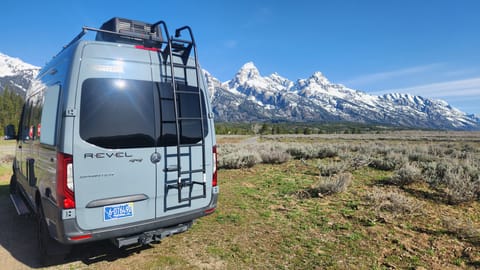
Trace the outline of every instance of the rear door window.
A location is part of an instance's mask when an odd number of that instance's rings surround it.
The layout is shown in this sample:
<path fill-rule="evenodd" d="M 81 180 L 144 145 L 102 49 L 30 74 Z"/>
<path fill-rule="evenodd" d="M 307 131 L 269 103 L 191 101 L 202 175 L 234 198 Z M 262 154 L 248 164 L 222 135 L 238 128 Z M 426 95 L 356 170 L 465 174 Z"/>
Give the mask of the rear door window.
<path fill-rule="evenodd" d="M 107 78 L 92 78 L 84 81 L 82 88 L 80 112 L 80 135 L 83 140 L 100 147 L 114 149 L 129 148 L 174 146 L 178 144 L 173 91 L 171 83 L 156 83 L 148 81 L 115 79 Z M 203 95 L 198 95 L 193 87 L 184 86 L 179 88 L 177 95 L 177 107 L 179 114 L 178 125 L 180 144 L 194 144 L 200 142 L 202 138 L 202 115 L 203 117 L 203 135 L 206 136 L 208 132 L 208 127 L 204 100 Z M 160 115 L 156 116 L 157 111 Z M 193 93 L 184 93 L 188 91 Z"/>
<path fill-rule="evenodd" d="M 128 148 L 155 147 L 155 122 L 154 99 L 152 83 L 147 81 L 131 80 L 95 78 L 85 80 L 82 86 L 80 117 L 80 134 L 81 138 L 90 143 L 101 147 L 113 149 Z"/>
<path fill-rule="evenodd" d="M 205 101 L 202 95 L 198 95 L 197 89 L 195 87 L 179 84 L 177 87 L 177 100 L 178 120 L 181 144 L 197 144 L 202 138 L 202 115 L 203 117 L 203 134 L 205 137 L 208 133 L 208 126 L 205 107 Z M 157 141 L 157 146 L 173 146 L 177 144 L 175 113 L 173 94 L 173 89 L 171 83 L 158 83 L 160 93 L 161 107 L 161 130 L 160 135 Z"/>

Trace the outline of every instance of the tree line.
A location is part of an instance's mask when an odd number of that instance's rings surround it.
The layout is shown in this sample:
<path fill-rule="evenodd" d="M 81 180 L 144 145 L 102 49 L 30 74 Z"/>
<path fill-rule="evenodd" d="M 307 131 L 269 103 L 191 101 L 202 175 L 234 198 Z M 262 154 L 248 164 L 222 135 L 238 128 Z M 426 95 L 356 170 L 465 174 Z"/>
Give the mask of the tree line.
<path fill-rule="evenodd" d="M 22 96 L 18 94 L 13 91 L 9 90 L 7 85 L 0 94 L 0 135 L 4 137 L 4 128 L 8 125 L 12 124 L 17 128 L 21 113 L 24 100 Z"/>
<path fill-rule="evenodd" d="M 269 122 L 259 123 L 235 123 L 217 122 L 215 125 L 216 134 L 223 135 L 263 135 L 286 134 L 302 134 L 306 135 L 315 134 L 351 134 L 374 133 L 379 133 L 399 129 L 407 129 L 403 128 L 381 125 L 369 124 L 345 122 L 320 123 L 310 122 L 301 123 L 297 122 L 289 122 L 273 123 Z"/>

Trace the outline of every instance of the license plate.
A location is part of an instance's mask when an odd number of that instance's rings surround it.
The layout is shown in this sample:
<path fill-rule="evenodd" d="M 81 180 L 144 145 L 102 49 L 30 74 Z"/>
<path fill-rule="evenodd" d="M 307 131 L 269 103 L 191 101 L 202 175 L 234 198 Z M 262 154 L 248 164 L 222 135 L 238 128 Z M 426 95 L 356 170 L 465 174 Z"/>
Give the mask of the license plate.
<path fill-rule="evenodd" d="M 129 217 L 133 217 L 134 213 L 133 208 L 133 203 L 125 203 L 123 204 L 113 205 L 104 207 L 104 221 L 107 221 L 120 219 Z"/>

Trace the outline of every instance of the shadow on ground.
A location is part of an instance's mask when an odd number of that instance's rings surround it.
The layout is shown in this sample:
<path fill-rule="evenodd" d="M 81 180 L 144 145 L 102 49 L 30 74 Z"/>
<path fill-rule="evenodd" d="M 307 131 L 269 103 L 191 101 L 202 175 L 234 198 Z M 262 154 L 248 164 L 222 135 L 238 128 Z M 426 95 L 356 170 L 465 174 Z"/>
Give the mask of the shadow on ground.
<path fill-rule="evenodd" d="M 34 216 L 18 216 L 14 207 L 10 200 L 8 193 L 8 185 L 0 185 L 0 264 L 2 269 L 25 269 L 66 264 L 74 262 L 82 262 L 87 265 L 105 261 L 110 262 L 120 259 L 153 247 L 151 245 L 139 246 L 134 246 L 118 249 L 109 241 L 102 241 L 77 245 L 73 246 L 71 252 L 63 258 L 57 258 L 50 261 L 48 265 L 42 265 L 40 255 L 37 244 L 36 222 Z"/>

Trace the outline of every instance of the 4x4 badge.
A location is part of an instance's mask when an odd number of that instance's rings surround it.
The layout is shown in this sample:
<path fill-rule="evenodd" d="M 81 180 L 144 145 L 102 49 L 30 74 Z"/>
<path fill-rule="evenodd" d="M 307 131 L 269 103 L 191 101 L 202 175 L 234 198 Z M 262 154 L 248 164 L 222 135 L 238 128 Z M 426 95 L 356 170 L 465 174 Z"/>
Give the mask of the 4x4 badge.
<path fill-rule="evenodd" d="M 156 152 L 152 154 L 150 158 L 151 162 L 153 163 L 157 163 L 161 161 L 161 154 L 157 152 Z"/>

